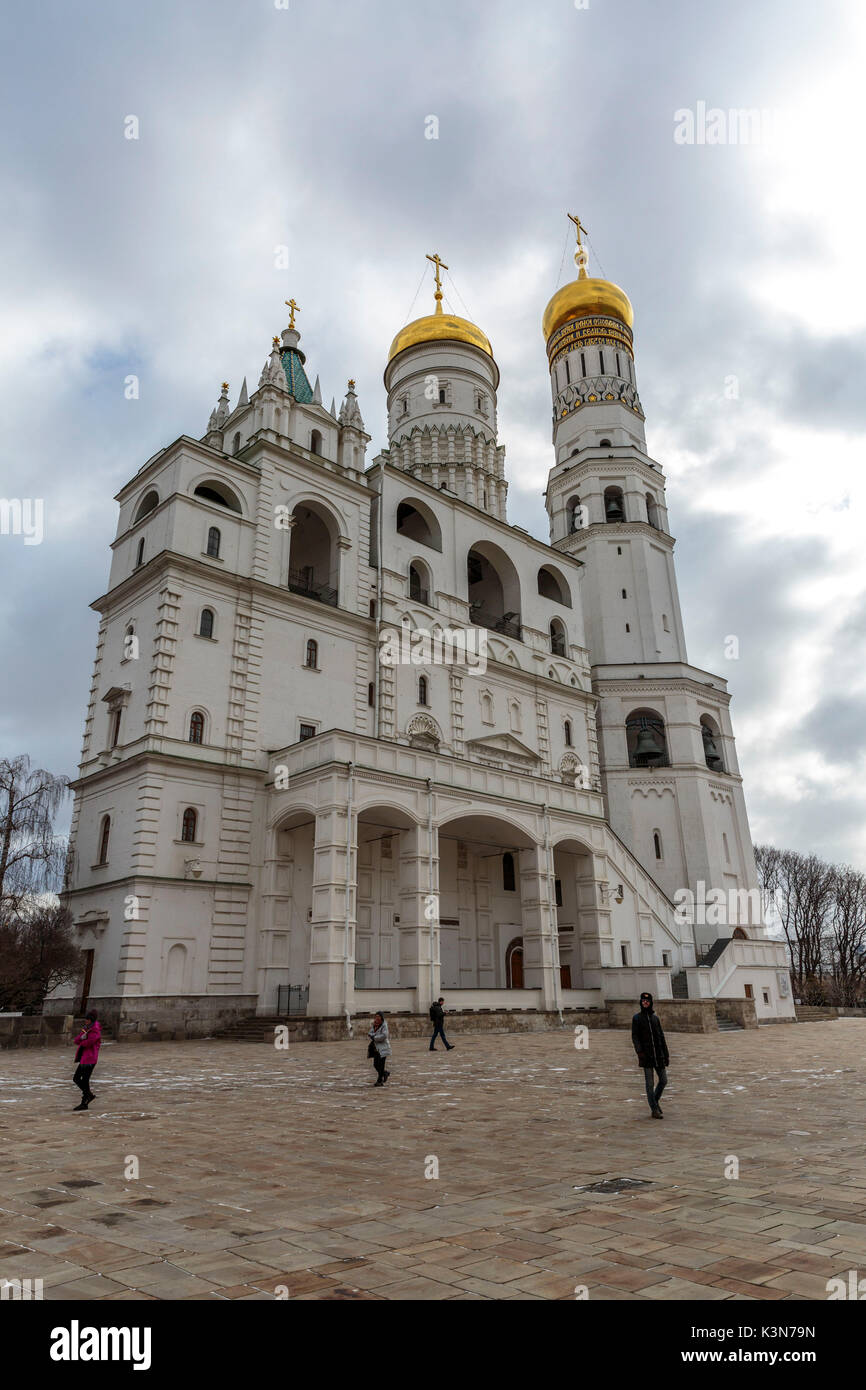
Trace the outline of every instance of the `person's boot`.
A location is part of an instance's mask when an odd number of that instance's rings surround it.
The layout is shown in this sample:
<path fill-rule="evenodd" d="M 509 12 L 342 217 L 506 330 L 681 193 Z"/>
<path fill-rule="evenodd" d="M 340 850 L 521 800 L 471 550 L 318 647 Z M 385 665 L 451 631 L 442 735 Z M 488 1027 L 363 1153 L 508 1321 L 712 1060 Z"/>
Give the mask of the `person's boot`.
<path fill-rule="evenodd" d="M 390 1076 L 390 1071 L 386 1070 L 383 1074 L 383 1082 L 387 1082 L 387 1081 Z"/>
<path fill-rule="evenodd" d="M 663 1117 L 661 1110 L 657 1107 L 652 1110 L 651 1114 L 651 1118 L 658 1119 L 662 1119 Z"/>
<path fill-rule="evenodd" d="M 657 1102 L 655 1107 L 659 1117 L 663 1118 L 663 1113 L 659 1104 Z"/>
<path fill-rule="evenodd" d="M 83 1097 L 78 1106 L 74 1107 L 74 1111 L 80 1112 L 81 1111 L 86 1111 L 88 1108 L 88 1103 Z"/>
<path fill-rule="evenodd" d="M 448 1050 L 454 1050 L 455 1045 L 451 1044 L 453 1045 L 448 1045 L 447 1051 Z"/>

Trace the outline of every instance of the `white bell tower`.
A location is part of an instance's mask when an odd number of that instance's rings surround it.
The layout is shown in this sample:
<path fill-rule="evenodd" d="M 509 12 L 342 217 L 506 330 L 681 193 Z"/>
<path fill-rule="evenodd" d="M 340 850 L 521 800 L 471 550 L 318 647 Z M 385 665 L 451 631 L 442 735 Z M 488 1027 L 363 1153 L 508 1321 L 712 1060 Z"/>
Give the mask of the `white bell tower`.
<path fill-rule="evenodd" d="M 582 594 L 594 689 L 599 698 L 599 741 L 610 824 L 671 898 L 680 890 L 741 892 L 756 886 L 754 859 L 729 715 L 726 680 L 688 665 L 661 467 L 647 454 L 643 412 L 637 390 L 633 345 L 633 310 L 627 295 L 614 283 L 588 275 L 582 223 L 576 217 L 578 278 L 557 291 L 545 310 L 543 325 L 551 376 L 555 460 L 546 495 L 551 544 L 583 562 Z M 748 935 L 762 935 L 761 922 L 718 921 L 695 924 L 699 949 L 742 925 Z"/>

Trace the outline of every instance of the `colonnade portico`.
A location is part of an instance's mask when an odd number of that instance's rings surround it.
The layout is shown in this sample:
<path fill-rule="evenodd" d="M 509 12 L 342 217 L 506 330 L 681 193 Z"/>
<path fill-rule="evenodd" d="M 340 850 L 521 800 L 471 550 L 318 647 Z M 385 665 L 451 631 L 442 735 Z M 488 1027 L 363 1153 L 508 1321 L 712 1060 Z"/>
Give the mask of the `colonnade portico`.
<path fill-rule="evenodd" d="M 268 881 L 282 885 L 287 899 L 271 894 L 264 924 L 261 965 L 270 965 L 268 938 L 281 922 L 295 934 L 282 957 L 293 962 L 292 969 L 266 971 L 271 995 L 279 982 L 308 988 L 307 1014 L 334 1018 L 369 1006 L 375 997 L 386 1008 L 406 1008 L 423 1015 L 440 992 L 497 994 L 512 987 L 505 956 L 517 937 L 523 949 L 523 997 L 548 1012 L 563 1006 L 563 992 L 582 988 L 582 960 L 595 967 L 600 957 L 597 939 L 605 914 L 595 888 L 606 863 L 582 843 L 569 841 L 565 848 L 583 858 L 565 861 L 555 853 L 545 807 L 525 806 L 518 812 L 467 800 L 432 785 L 406 788 L 400 805 L 381 799 L 384 787 L 359 768 L 331 765 L 316 784 L 314 812 L 305 787 L 307 811 L 285 805 L 272 825 Z M 561 969 L 557 899 L 568 916 L 568 963 Z M 307 934 L 308 980 L 298 977 Z M 513 861 L 514 883 L 503 883 L 505 858 Z M 274 1007 L 274 997 L 259 1002 L 263 1013 Z"/>

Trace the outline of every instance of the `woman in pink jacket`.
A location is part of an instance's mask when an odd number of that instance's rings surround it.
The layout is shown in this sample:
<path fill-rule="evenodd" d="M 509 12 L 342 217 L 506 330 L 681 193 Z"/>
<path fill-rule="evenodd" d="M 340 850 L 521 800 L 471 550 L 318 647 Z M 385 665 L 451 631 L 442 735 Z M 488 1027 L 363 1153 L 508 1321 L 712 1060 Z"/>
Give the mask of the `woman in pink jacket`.
<path fill-rule="evenodd" d="M 75 1111 L 86 1111 L 90 1102 L 95 1099 L 90 1089 L 90 1076 L 97 1062 L 101 1038 L 101 1028 L 96 1011 L 87 1014 L 87 1024 L 74 1040 L 78 1047 L 76 1054 L 77 1067 L 73 1079 L 83 1094 L 81 1103 L 75 1107 Z"/>

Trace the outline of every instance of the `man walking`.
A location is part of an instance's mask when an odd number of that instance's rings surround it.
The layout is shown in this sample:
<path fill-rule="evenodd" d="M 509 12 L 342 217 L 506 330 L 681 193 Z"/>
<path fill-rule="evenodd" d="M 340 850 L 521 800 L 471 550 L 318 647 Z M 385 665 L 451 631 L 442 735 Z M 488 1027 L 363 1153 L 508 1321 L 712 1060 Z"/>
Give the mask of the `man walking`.
<path fill-rule="evenodd" d="M 429 1050 L 436 1050 L 435 1045 L 437 1037 L 441 1036 L 446 1050 L 453 1050 L 454 1045 L 449 1044 L 444 1031 L 444 1019 L 445 1013 L 444 1000 L 441 996 L 437 1001 L 432 1004 L 430 1010 L 430 1017 L 434 1025 L 434 1030 L 431 1038 Z"/>
<path fill-rule="evenodd" d="M 652 1118 L 664 1118 L 658 1102 L 667 1084 L 667 1068 L 669 1064 L 669 1054 L 662 1026 L 653 1006 L 653 995 L 647 991 L 640 995 L 640 1006 L 632 1021 L 632 1039 L 638 1060 L 638 1065 L 644 1069 L 646 1092 Z M 654 1087 L 654 1070 L 658 1076 L 658 1084 Z"/>

